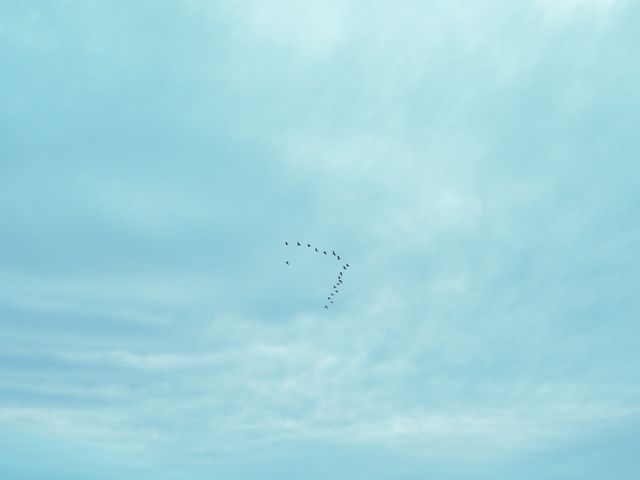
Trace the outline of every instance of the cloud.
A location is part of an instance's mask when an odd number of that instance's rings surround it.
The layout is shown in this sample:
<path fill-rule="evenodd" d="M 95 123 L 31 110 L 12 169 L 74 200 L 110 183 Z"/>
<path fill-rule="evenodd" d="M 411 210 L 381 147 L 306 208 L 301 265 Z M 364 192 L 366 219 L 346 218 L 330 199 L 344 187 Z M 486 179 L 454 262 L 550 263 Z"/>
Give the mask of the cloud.
<path fill-rule="evenodd" d="M 616 13 L 625 6 L 625 0 L 564 0 L 560 1 L 542 0 L 536 0 L 536 4 L 544 11 L 548 18 L 557 21 L 566 21 L 570 18 L 583 13 L 589 14 L 594 19 L 603 20 L 603 18 Z"/>
<path fill-rule="evenodd" d="M 608 470 L 592 458 L 600 440 L 626 446 L 622 425 L 638 423 L 635 327 L 638 269 L 634 262 L 637 190 L 633 115 L 636 69 L 631 59 L 636 36 L 630 4 L 617 2 L 489 3 L 246 2 L 233 4 L 189 1 L 158 10 L 143 2 L 132 8 L 83 6 L 71 17 L 55 7 L 56 26 L 38 9 L 11 9 L 16 25 L 43 30 L 38 35 L 5 27 L 17 54 L 1 50 L 11 65 L 0 82 L 13 88 L 10 112 L 0 118 L 5 130 L 0 196 L 2 239 L 0 285 L 0 430 L 25 434 L 31 447 L 37 436 L 94 450 L 97 456 L 143 464 L 139 478 L 415 478 L 513 478 L 525 470 L 548 479 L 567 452 L 579 452 L 557 478 L 588 478 Z M 334 267 L 300 262 L 304 268 L 284 270 L 282 241 L 294 237 L 337 248 L 352 265 L 335 308 L 326 313 L 318 300 Z M 0 465 L 23 471 L 33 454 L 27 447 Z"/>

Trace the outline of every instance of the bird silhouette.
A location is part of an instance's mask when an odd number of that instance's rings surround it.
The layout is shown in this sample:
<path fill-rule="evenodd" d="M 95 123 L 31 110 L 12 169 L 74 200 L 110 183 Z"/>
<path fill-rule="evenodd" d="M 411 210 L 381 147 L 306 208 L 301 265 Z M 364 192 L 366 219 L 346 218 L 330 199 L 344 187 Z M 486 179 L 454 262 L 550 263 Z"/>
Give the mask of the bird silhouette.
<path fill-rule="evenodd" d="M 333 292 L 330 292 L 330 296 L 327 299 L 331 305 L 335 302 L 331 299 L 339 292 L 338 286 L 343 285 L 343 273 L 348 269 L 350 265 L 346 263 L 342 265 L 342 270 L 339 270 L 336 280 L 336 283 L 332 285 Z M 310 243 L 306 243 L 308 248 L 314 248 L 315 252 L 318 253 L 322 252 L 326 256 L 329 252 L 339 261 L 341 260 L 341 256 L 336 253 L 335 250 L 321 250 L 317 247 L 315 247 Z M 304 242 L 296 241 L 297 246 L 304 246 Z M 292 264 L 289 260 L 284 260 L 285 264 L 289 266 Z M 288 241 L 284 241 L 285 246 L 289 246 L 290 242 Z M 324 305 L 325 309 L 329 309 L 328 305 Z"/>

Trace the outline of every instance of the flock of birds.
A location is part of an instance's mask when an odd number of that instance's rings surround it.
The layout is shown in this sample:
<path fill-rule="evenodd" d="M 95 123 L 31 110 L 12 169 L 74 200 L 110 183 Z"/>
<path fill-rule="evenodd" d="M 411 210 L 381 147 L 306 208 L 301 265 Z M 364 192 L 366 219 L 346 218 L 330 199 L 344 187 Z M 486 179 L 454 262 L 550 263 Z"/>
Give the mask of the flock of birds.
<path fill-rule="evenodd" d="M 338 287 L 341 287 L 343 284 L 343 274 L 347 271 L 349 267 L 349 263 L 344 263 L 341 270 L 339 270 L 335 284 L 332 285 L 332 290 L 327 298 L 328 302 L 324 306 L 325 310 L 329 308 L 329 304 L 334 304 L 335 297 L 340 291 Z M 315 252 L 326 256 L 328 255 L 327 250 L 321 250 L 314 246 Z M 342 258 L 332 249 L 331 253 L 339 262 Z M 305 246 L 300 242 L 295 242 L 299 248 Z M 307 248 L 312 248 L 312 244 L 306 243 Z M 290 244 L 288 241 L 284 241 L 285 246 L 289 246 Z M 290 266 L 290 261 L 285 259 L 285 263 Z M 292 242 L 291 246 L 293 246 Z"/>

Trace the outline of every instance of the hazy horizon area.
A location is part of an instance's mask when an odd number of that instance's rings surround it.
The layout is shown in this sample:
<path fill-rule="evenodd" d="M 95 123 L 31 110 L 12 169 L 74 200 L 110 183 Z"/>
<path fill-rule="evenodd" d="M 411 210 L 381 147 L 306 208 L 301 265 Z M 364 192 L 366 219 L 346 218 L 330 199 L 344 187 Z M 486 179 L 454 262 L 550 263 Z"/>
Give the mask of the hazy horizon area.
<path fill-rule="evenodd" d="M 640 62 L 640 3 L 622 0 L 429 1 L 139 0 L 127 1 L 0 1 L 0 478 L 10 480 L 265 480 L 424 480 L 636 480 L 640 453 L 640 270 L 638 250 L 640 238 Z M 335 302 L 323 308 L 342 261 L 350 263 Z"/>

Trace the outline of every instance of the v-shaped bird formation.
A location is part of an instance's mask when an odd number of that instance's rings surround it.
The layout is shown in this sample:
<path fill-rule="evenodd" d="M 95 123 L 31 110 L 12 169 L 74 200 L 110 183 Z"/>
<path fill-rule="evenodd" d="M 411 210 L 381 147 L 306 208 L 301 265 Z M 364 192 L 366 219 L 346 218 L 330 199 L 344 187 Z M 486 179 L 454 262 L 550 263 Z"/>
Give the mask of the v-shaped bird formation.
<path fill-rule="evenodd" d="M 324 308 L 328 309 L 330 304 L 334 304 L 335 295 L 339 293 L 338 287 L 342 288 L 343 282 L 343 275 L 349 268 L 349 263 L 345 263 L 339 266 L 336 280 L 330 291 L 330 296 L 327 296 L 328 303 L 324 304 Z M 305 247 L 305 242 L 296 242 L 291 244 L 286 240 L 283 245 L 294 247 L 294 246 L 301 247 L 308 248 L 310 252 L 320 254 L 324 256 L 330 256 L 326 253 L 330 250 L 323 250 L 307 242 Z M 331 250 L 331 257 L 335 257 L 336 261 L 341 261 L 341 257 L 335 250 Z M 291 266 L 291 263 L 288 259 L 284 261 L 286 265 Z"/>

